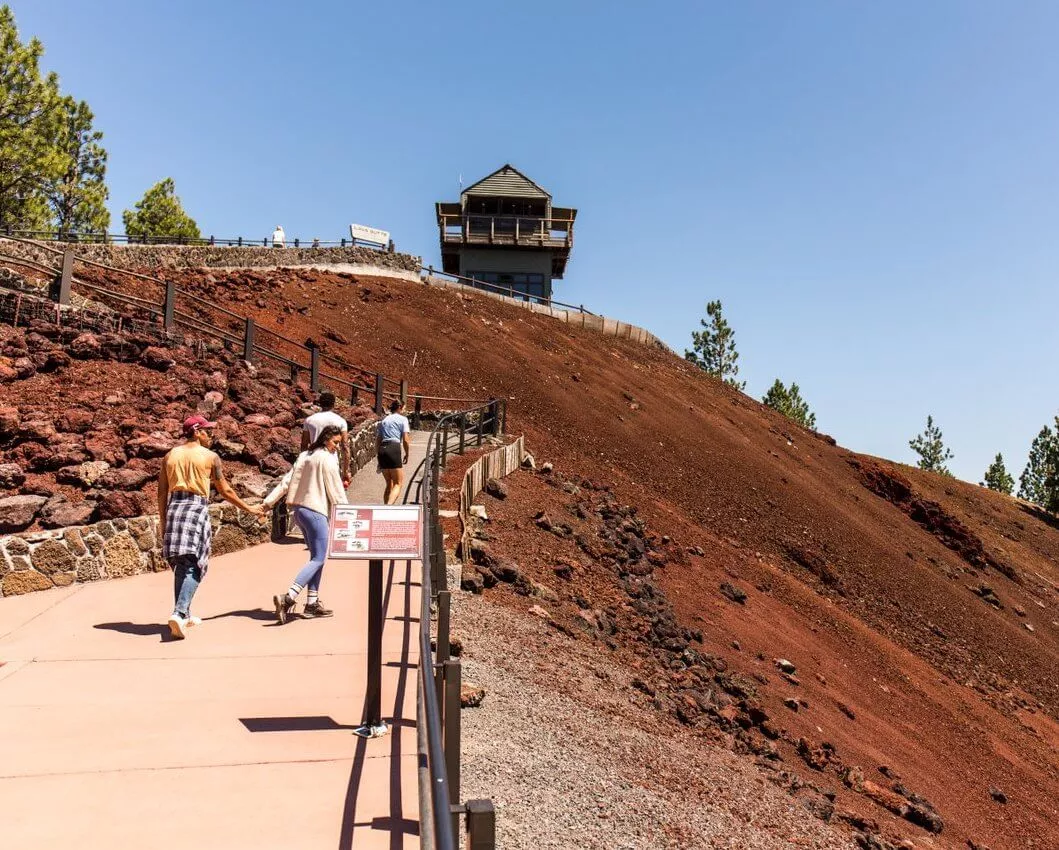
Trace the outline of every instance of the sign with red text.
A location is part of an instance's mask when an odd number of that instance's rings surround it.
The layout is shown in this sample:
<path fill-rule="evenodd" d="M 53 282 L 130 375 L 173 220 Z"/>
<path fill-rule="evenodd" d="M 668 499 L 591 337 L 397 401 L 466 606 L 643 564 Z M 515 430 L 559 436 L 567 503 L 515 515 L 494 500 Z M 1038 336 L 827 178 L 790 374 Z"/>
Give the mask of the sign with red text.
<path fill-rule="evenodd" d="M 423 533 L 422 510 L 420 505 L 405 505 L 383 506 L 379 505 L 361 506 L 339 504 L 332 508 L 330 527 L 329 557 L 339 559 L 420 559 Z"/>

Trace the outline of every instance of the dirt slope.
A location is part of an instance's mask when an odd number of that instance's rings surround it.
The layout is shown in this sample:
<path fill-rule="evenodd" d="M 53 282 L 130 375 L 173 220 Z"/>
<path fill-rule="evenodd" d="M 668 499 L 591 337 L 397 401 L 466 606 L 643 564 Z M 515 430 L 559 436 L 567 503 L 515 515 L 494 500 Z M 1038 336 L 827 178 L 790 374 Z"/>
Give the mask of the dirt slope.
<path fill-rule="evenodd" d="M 672 538 L 652 578 L 670 601 L 681 626 L 703 631 L 701 649 L 736 671 L 763 678 L 759 701 L 785 733 L 779 739 L 784 763 L 854 801 L 870 802 L 884 834 L 926 846 L 1058 847 L 1059 837 L 1059 532 L 1050 521 L 1010 498 L 847 451 L 827 438 L 807 432 L 730 388 L 713 381 L 671 354 L 587 332 L 475 295 L 402 282 L 298 271 L 179 273 L 176 281 L 295 339 L 321 340 L 327 353 L 408 378 L 417 391 L 452 396 L 509 398 L 508 431 L 525 432 L 531 449 L 569 479 L 603 482 L 619 503 L 635 507 L 655 538 Z M 567 492 L 527 475 L 498 513 L 494 545 L 539 579 L 555 584 L 554 559 L 569 556 L 548 537 L 543 545 L 533 521 L 536 510 L 575 511 Z M 937 835 L 899 818 L 832 771 L 815 772 L 805 763 L 824 741 L 875 784 L 891 784 L 876 768 L 883 765 L 908 791 L 929 800 L 945 824 Z M 773 659 L 790 658 L 798 667 L 796 686 L 778 675 Z M 503 586 L 486 591 L 501 603 L 528 606 L 528 601 Z M 718 592 L 723 581 L 747 592 L 746 604 L 733 604 Z M 557 611 L 581 591 L 576 584 L 559 588 Z M 618 574 L 607 591 L 599 578 L 585 587 L 601 595 L 621 586 Z M 809 704 L 795 713 L 782 703 L 793 697 Z M 142 284 L 112 279 L 109 284 L 142 291 Z M 990 786 L 1005 792 L 1006 804 L 991 798 Z M 797 756 L 797 739 L 806 739 L 805 758 Z"/>

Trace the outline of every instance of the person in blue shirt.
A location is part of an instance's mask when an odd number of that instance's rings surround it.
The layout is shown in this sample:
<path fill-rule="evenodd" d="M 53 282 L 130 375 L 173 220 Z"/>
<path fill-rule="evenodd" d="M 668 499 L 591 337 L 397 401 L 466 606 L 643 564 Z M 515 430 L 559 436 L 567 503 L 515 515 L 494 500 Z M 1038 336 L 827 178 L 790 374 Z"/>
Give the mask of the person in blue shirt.
<path fill-rule="evenodd" d="M 388 505 L 395 504 L 400 496 L 404 481 L 404 466 L 408 461 L 410 446 L 410 422 L 401 412 L 404 404 L 399 400 L 394 400 L 390 406 L 390 413 L 379 422 L 377 433 L 377 450 L 378 466 L 385 479 L 384 503 Z"/>

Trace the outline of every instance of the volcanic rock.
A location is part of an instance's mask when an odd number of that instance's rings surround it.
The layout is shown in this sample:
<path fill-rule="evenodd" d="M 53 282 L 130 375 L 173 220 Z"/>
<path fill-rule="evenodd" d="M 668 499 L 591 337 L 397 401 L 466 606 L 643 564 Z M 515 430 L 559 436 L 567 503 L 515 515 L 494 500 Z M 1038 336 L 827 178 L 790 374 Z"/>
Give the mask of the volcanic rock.
<path fill-rule="evenodd" d="M 0 499 L 0 533 L 11 533 L 21 531 L 29 527 L 33 522 L 38 512 L 47 501 L 46 497 L 33 495 L 18 495 Z"/>
<path fill-rule="evenodd" d="M 740 604 L 746 605 L 747 595 L 744 591 L 728 582 L 725 582 L 720 585 L 720 590 L 723 595 L 730 600 Z"/>

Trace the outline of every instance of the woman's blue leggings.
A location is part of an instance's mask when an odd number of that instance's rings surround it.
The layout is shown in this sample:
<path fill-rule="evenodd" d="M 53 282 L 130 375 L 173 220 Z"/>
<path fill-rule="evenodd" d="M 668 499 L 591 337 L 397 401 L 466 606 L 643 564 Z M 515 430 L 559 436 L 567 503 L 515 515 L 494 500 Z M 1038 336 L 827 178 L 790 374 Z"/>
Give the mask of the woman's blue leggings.
<path fill-rule="evenodd" d="M 310 559 L 293 581 L 299 588 L 306 587 L 313 591 L 319 590 L 323 569 L 327 554 L 329 533 L 327 516 L 302 506 L 295 506 L 294 511 L 294 520 L 301 530 L 308 545 L 310 553 Z"/>

